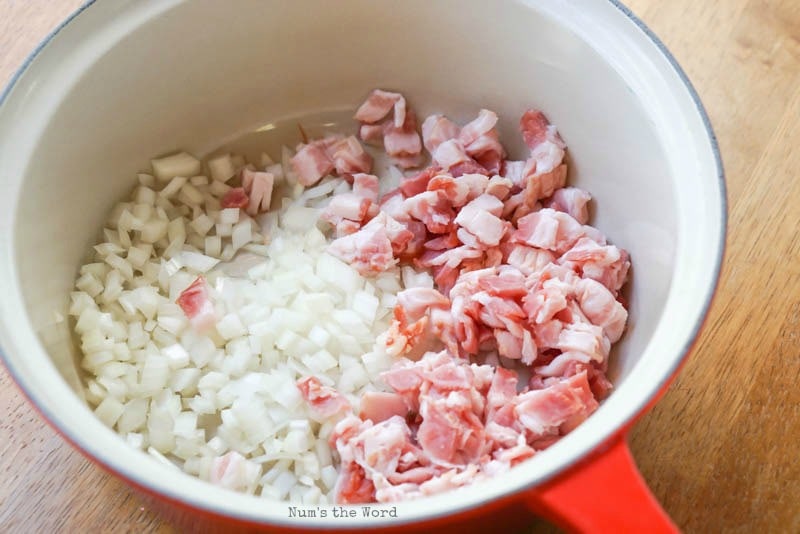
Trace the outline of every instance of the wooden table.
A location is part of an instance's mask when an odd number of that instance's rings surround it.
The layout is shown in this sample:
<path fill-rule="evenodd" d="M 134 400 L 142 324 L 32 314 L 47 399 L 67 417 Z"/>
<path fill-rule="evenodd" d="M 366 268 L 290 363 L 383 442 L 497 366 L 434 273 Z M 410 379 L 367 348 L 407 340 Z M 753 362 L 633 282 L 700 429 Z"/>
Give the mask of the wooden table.
<path fill-rule="evenodd" d="M 727 173 L 730 207 L 729 247 L 720 290 L 703 333 L 680 377 L 656 408 L 636 426 L 631 446 L 643 473 L 668 512 L 686 532 L 800 532 L 800 349 L 800 265 L 793 261 L 800 257 L 800 28 L 800 0 L 723 0 L 718 2 L 687 0 L 629 0 L 628 5 L 662 38 L 691 77 L 707 108 L 719 138 Z M 122 483 L 93 466 L 58 437 L 24 400 L 4 371 L 0 374 L 0 532 L 172 532 Z M 79 4 L 81 0 L 0 0 L 0 84 L 4 84 L 42 37 Z M 535 532 L 549 529 L 535 525 Z"/>

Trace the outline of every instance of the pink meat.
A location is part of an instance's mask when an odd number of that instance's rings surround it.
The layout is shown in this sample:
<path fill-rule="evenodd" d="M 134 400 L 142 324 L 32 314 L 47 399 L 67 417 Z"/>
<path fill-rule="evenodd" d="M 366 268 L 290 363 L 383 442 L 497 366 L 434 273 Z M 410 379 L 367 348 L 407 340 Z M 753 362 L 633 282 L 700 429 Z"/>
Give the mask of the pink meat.
<path fill-rule="evenodd" d="M 373 162 L 372 157 L 366 152 L 361 144 L 356 137 L 350 136 L 334 145 L 330 150 L 332 154 L 331 158 L 333 162 L 336 173 L 340 175 L 359 173 L 367 173 L 371 170 Z"/>
<path fill-rule="evenodd" d="M 508 179 L 517 187 L 524 189 L 526 185 L 524 181 L 524 170 L 526 165 L 526 161 L 517 161 L 505 160 L 501 169 L 501 176 L 502 176 Z"/>
<path fill-rule="evenodd" d="M 541 111 L 535 110 L 527 110 L 522 116 L 520 120 L 520 128 L 525 142 L 531 150 L 546 142 L 555 142 L 563 144 L 555 129 Z"/>
<path fill-rule="evenodd" d="M 458 164 L 470 161 L 472 159 L 467 154 L 462 144 L 457 139 L 451 139 L 441 143 L 434 151 L 432 155 L 433 161 L 443 169 L 450 169 Z"/>
<path fill-rule="evenodd" d="M 373 204 L 378 202 L 379 190 L 379 181 L 378 177 L 370 174 L 358 173 L 353 175 L 353 194 L 359 197 L 370 200 Z"/>
<path fill-rule="evenodd" d="M 421 153 L 422 147 L 420 137 L 416 130 L 417 123 L 415 114 L 410 109 L 405 115 L 404 121 L 399 127 L 395 124 L 387 127 L 384 133 L 384 145 L 387 155 L 398 158 L 415 158 L 408 161 L 408 166 L 415 166 L 416 158 Z"/>
<path fill-rule="evenodd" d="M 378 122 L 382 119 L 394 108 L 394 125 L 401 128 L 405 120 L 406 106 L 405 98 L 401 94 L 375 89 L 370 94 L 365 102 L 359 107 L 354 116 L 355 119 L 370 124 Z"/>
<path fill-rule="evenodd" d="M 216 322 L 216 315 L 213 304 L 210 300 L 206 283 L 204 277 L 198 276 L 193 283 L 183 290 L 177 299 L 176 302 L 181 308 L 194 329 L 201 332 L 206 330 L 213 326 Z"/>
<path fill-rule="evenodd" d="M 463 146 L 468 147 L 483 136 L 493 131 L 497 123 L 498 119 L 497 115 L 493 112 L 485 109 L 481 109 L 477 118 L 463 126 L 457 138 Z"/>
<path fill-rule="evenodd" d="M 549 200 L 544 202 L 544 206 L 550 208 L 566 213 L 573 217 L 581 224 L 587 224 L 589 217 L 588 208 L 588 204 L 591 199 L 591 195 L 585 190 L 575 187 L 567 187 L 556 190 Z"/>
<path fill-rule="evenodd" d="M 422 125 L 422 137 L 425 148 L 432 154 L 441 143 L 456 138 L 459 134 L 459 127 L 447 118 L 439 114 L 435 114 L 426 118 Z"/>
<path fill-rule="evenodd" d="M 524 274 L 531 274 L 539 271 L 555 260 L 555 255 L 548 250 L 531 247 L 520 244 L 514 244 L 511 248 L 506 260 L 508 264 L 517 268 Z"/>
<path fill-rule="evenodd" d="M 503 203 L 496 197 L 488 194 L 484 194 L 476 198 L 463 207 L 456 217 L 454 222 L 464 228 L 477 238 L 482 245 L 489 246 L 494 246 L 499 244 L 507 229 L 507 224 L 498 217 L 502 213 Z"/>
<path fill-rule="evenodd" d="M 531 206 L 539 200 L 552 196 L 559 188 L 563 188 L 566 184 L 567 168 L 565 164 L 559 164 L 548 170 L 542 170 L 543 166 L 537 164 L 537 160 L 531 158 L 526 162 L 526 166 L 523 170 L 523 181 L 526 183 L 524 201 L 526 205 Z"/>
<path fill-rule="evenodd" d="M 240 453 L 231 451 L 221 456 L 216 457 L 212 460 L 209 475 L 209 481 L 213 484 L 229 489 L 237 491 L 243 491 L 247 489 L 248 483 L 248 479 L 247 475 L 249 462 Z"/>
<path fill-rule="evenodd" d="M 315 376 L 310 376 L 298 380 L 296 384 L 314 417 L 320 420 L 328 419 L 338 414 L 346 412 L 350 409 L 350 404 L 344 396 L 331 387 L 325 386 Z"/>
<path fill-rule="evenodd" d="M 443 193 L 439 191 L 426 191 L 405 200 L 403 207 L 406 212 L 417 220 L 422 221 L 430 232 L 439 234 L 447 232 L 452 224 L 455 214 Z"/>
<path fill-rule="evenodd" d="M 362 221 L 366 216 L 371 204 L 370 200 L 352 193 L 343 193 L 332 197 L 331 201 L 323 212 L 322 217 L 325 219 L 335 223 L 342 219 L 347 219 L 353 221 Z"/>
<path fill-rule="evenodd" d="M 242 184 L 250 199 L 246 210 L 249 215 L 254 216 L 259 213 L 269 211 L 274 185 L 274 176 L 272 173 L 255 171 L 245 168 L 242 172 Z"/>
<path fill-rule="evenodd" d="M 307 187 L 311 186 L 318 182 L 322 177 L 330 173 L 334 170 L 334 164 L 324 147 L 314 143 L 305 145 L 291 158 L 290 163 L 297 176 L 298 183 Z"/>
<path fill-rule="evenodd" d="M 448 309 L 450 305 L 450 300 L 438 291 L 434 289 L 419 287 L 414 287 L 405 289 L 397 294 L 397 302 L 396 306 L 401 306 L 405 311 L 408 317 L 413 321 L 418 319 L 429 311 L 433 307 Z"/>
<path fill-rule="evenodd" d="M 540 248 L 560 253 L 566 252 L 582 237 L 586 235 L 583 226 L 566 213 L 558 212 L 549 208 L 544 208 L 538 211 L 529 214 L 519 219 L 516 231 L 511 235 L 512 242 L 523 243 L 533 247 Z"/>
<path fill-rule="evenodd" d="M 419 194 L 427 190 L 427 186 L 433 177 L 440 173 L 442 169 L 436 166 L 429 166 L 413 176 L 404 178 L 399 187 L 405 197 L 411 197 Z"/>
<path fill-rule="evenodd" d="M 587 379 L 587 374 L 583 372 L 566 379 L 560 380 L 543 389 L 531 391 L 522 394 L 516 399 L 514 411 L 521 425 L 525 427 L 529 434 L 534 437 L 541 437 L 552 434 L 558 434 L 561 426 L 567 426 L 574 427 L 578 422 L 583 420 L 597 408 L 598 404 L 591 392 Z"/>
<path fill-rule="evenodd" d="M 510 179 L 495 175 L 488 182 L 485 190 L 487 194 L 497 197 L 501 201 L 506 199 L 510 193 L 514 185 Z"/>
<path fill-rule="evenodd" d="M 225 193 L 220 201 L 221 208 L 238 208 L 242 209 L 248 207 L 249 199 L 244 187 L 231 188 Z"/>
<path fill-rule="evenodd" d="M 488 177 L 482 174 L 468 173 L 455 178 L 455 183 L 462 184 L 468 188 L 467 201 L 471 200 L 487 192 L 490 180 Z"/>
<path fill-rule="evenodd" d="M 600 283 L 592 279 L 582 279 L 576 285 L 576 297 L 583 314 L 590 320 L 592 324 L 601 327 L 611 343 L 618 341 L 624 330 L 628 315 L 627 310 L 616 299 L 609 289 Z"/>
<path fill-rule="evenodd" d="M 359 128 L 359 136 L 364 143 L 371 145 L 378 146 L 382 144 L 386 124 L 380 123 L 378 124 L 362 124 Z"/>
<path fill-rule="evenodd" d="M 465 406 L 454 406 L 448 403 L 448 399 L 427 399 L 421 405 L 420 413 L 423 419 L 417 432 L 417 439 L 420 446 L 433 462 L 447 465 L 472 463 L 477 461 L 483 452 L 486 438 L 483 426 L 478 416 Z"/>
<path fill-rule="evenodd" d="M 427 191 L 441 191 L 448 202 L 454 207 L 461 207 L 466 203 L 469 197 L 470 191 L 469 185 L 448 175 L 436 175 L 427 183 Z"/>
<path fill-rule="evenodd" d="M 363 275 L 375 274 L 384 271 L 396 263 L 393 255 L 392 244 L 387 235 L 386 226 L 377 218 L 371 221 L 360 230 L 354 233 L 335 239 L 328 247 L 327 252 L 349 264 Z"/>
<path fill-rule="evenodd" d="M 361 398 L 359 417 L 362 419 L 368 419 L 377 424 L 394 416 L 407 417 L 408 409 L 402 396 L 397 393 L 385 392 L 365 392 Z"/>
<path fill-rule="evenodd" d="M 448 173 L 455 178 L 458 178 L 466 174 L 482 174 L 484 175 L 488 173 L 487 169 L 476 161 L 471 158 L 469 158 L 453 165 L 448 168 Z"/>
<path fill-rule="evenodd" d="M 589 237 L 582 237 L 558 259 L 558 263 L 572 269 L 583 277 L 596 280 L 605 286 L 616 295 L 619 290 L 625 282 L 630 264 L 627 253 L 613 245 L 601 245 Z"/>
<path fill-rule="evenodd" d="M 340 504 L 357 504 L 375 502 L 375 487 L 371 480 L 366 477 L 365 469 L 354 462 L 343 463 L 339 472 L 339 477 L 334 492 L 336 502 Z"/>

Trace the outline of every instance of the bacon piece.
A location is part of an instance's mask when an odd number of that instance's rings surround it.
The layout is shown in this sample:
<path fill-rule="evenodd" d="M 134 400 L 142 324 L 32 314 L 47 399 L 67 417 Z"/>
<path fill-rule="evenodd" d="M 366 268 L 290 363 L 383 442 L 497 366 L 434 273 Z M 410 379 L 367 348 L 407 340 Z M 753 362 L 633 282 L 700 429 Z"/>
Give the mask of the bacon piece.
<path fill-rule="evenodd" d="M 459 134 L 459 127 L 447 118 L 440 114 L 435 114 L 427 117 L 422 125 L 422 137 L 425 148 L 432 154 L 441 143 L 456 138 Z"/>
<path fill-rule="evenodd" d="M 596 280 L 604 285 L 615 294 L 625 282 L 630 264 L 627 252 L 612 245 L 601 245 L 589 237 L 582 237 L 575 242 L 573 246 L 558 259 L 558 263 L 579 273 L 584 278 L 590 278 Z"/>
<path fill-rule="evenodd" d="M 435 176 L 427 183 L 427 191 L 441 191 L 449 203 L 454 207 L 461 207 L 467 202 L 470 192 L 470 188 L 468 184 L 462 181 L 458 181 L 448 175 L 444 174 Z"/>
<path fill-rule="evenodd" d="M 544 206 L 550 208 L 566 213 L 573 217 L 581 224 L 587 224 L 589 217 L 588 208 L 588 204 L 592 197 L 587 191 L 576 187 L 564 187 L 566 188 L 557 189 L 550 198 L 550 199 L 544 202 Z"/>
<path fill-rule="evenodd" d="M 516 401 L 515 412 L 520 422 L 532 436 L 539 437 L 560 432 L 559 428 L 563 426 L 573 427 L 583 420 L 597 408 L 598 404 L 594 398 L 588 384 L 586 372 L 582 372 L 567 379 L 560 380 L 543 389 L 531 391 L 521 394 Z"/>
<path fill-rule="evenodd" d="M 458 140 L 464 147 L 468 147 L 483 136 L 495 130 L 498 119 L 497 115 L 493 112 L 485 109 L 481 109 L 477 118 L 463 126 L 458 136 Z"/>
<path fill-rule="evenodd" d="M 455 178 L 458 178 L 466 174 L 481 174 L 485 175 L 488 171 L 484 167 L 474 160 L 471 158 L 453 165 L 448 168 L 448 173 Z"/>
<path fill-rule="evenodd" d="M 322 146 L 313 143 L 305 145 L 291 158 L 290 163 L 293 169 L 297 175 L 298 183 L 306 187 L 311 186 L 318 182 L 321 178 L 334 170 L 334 164 L 327 152 Z"/>
<path fill-rule="evenodd" d="M 405 121 L 406 107 L 406 102 L 404 97 L 399 93 L 389 92 L 378 89 L 374 89 L 363 104 L 359 107 L 354 116 L 355 119 L 370 124 L 378 122 L 382 119 L 394 108 L 394 123 L 396 127 L 401 127 Z"/>
<path fill-rule="evenodd" d="M 523 189 L 525 188 L 524 175 L 524 170 L 526 165 L 526 161 L 517 161 L 505 160 L 502 165 L 501 170 L 501 176 L 502 176 L 508 179 L 516 186 Z"/>
<path fill-rule="evenodd" d="M 405 197 L 411 197 L 426 191 L 429 181 L 441 171 L 441 168 L 434 166 L 430 166 L 413 176 L 404 178 L 399 187 Z"/>
<path fill-rule="evenodd" d="M 336 225 L 344 219 L 360 222 L 365 219 L 372 203 L 368 198 L 351 193 L 342 193 L 332 197 L 330 202 L 323 211 L 321 215 L 322 219 Z"/>
<path fill-rule="evenodd" d="M 267 172 L 261 172 L 255 171 L 245 168 L 242 172 L 242 185 L 250 197 L 247 209 L 247 213 L 254 216 L 261 212 L 265 212 L 269 210 L 274 186 L 274 174 Z"/>
<path fill-rule="evenodd" d="M 360 173 L 367 173 L 372 169 L 373 159 L 366 151 L 356 137 L 350 136 L 338 142 L 330 148 L 329 153 L 330 157 L 333 162 L 336 173 L 340 175 Z"/>
<path fill-rule="evenodd" d="M 391 242 L 387 235 L 386 227 L 380 219 L 375 218 L 357 232 L 338 238 L 329 245 L 327 251 L 336 257 L 349 264 L 363 275 L 375 274 L 384 271 L 395 264 Z"/>
<path fill-rule="evenodd" d="M 212 460 L 209 475 L 209 481 L 213 484 L 236 491 L 245 491 L 248 487 L 250 480 L 257 477 L 260 470 L 260 466 L 245 459 L 245 457 L 235 451 L 231 451 L 221 456 L 216 457 Z"/>
<path fill-rule="evenodd" d="M 439 191 L 426 191 L 409 198 L 404 201 L 403 209 L 414 218 L 423 222 L 431 233 L 441 234 L 447 232 L 452 224 L 455 214 L 443 193 Z"/>
<path fill-rule="evenodd" d="M 323 385 L 317 377 L 310 376 L 298 380 L 296 384 L 302 395 L 309 407 L 312 416 L 319 420 L 323 420 L 328 419 L 338 414 L 346 412 L 351 408 L 349 401 L 342 395 L 333 388 Z"/>
<path fill-rule="evenodd" d="M 334 492 L 336 503 L 343 504 L 358 504 L 375 502 L 375 487 L 371 480 L 368 479 L 363 468 L 354 462 L 342 463 Z"/>
<path fill-rule="evenodd" d="M 417 123 L 415 114 L 410 110 L 406 113 L 404 122 L 400 126 L 394 125 L 389 125 L 384 132 L 384 146 L 387 154 L 395 158 L 400 158 L 401 162 L 408 158 L 415 158 L 406 162 L 411 166 L 415 166 L 416 157 L 421 153 L 422 147 L 420 137 L 416 130 Z"/>
<path fill-rule="evenodd" d="M 243 187 L 236 187 L 228 190 L 223 196 L 220 202 L 221 208 L 238 208 L 242 209 L 247 207 L 249 202 L 249 198 Z"/>
<path fill-rule="evenodd" d="M 359 136 L 364 143 L 375 146 L 379 146 L 382 144 L 385 127 L 385 124 L 382 123 L 378 124 L 362 124 L 359 129 Z"/>
<path fill-rule="evenodd" d="M 526 205 L 531 206 L 537 201 L 551 196 L 559 189 L 564 187 L 566 183 L 567 169 L 565 164 L 559 165 L 548 171 L 544 171 L 540 172 L 535 159 L 529 159 L 523 172 L 524 178 L 526 184 L 524 201 Z"/>
<path fill-rule="evenodd" d="M 501 201 L 506 199 L 514 185 L 510 179 L 495 175 L 488 182 L 485 191 L 488 194 L 496 197 Z"/>
<path fill-rule="evenodd" d="M 529 214 L 519 219 L 516 231 L 511 235 L 512 242 L 523 243 L 535 247 L 553 251 L 560 254 L 570 249 L 581 237 L 585 236 L 584 226 L 566 213 L 556 211 L 549 208 L 544 208 L 538 211 Z"/>
<path fill-rule="evenodd" d="M 374 203 L 378 203 L 379 187 L 379 181 L 378 177 L 370 174 L 359 173 L 353 175 L 353 194 L 359 197 L 367 199 Z"/>
<path fill-rule="evenodd" d="M 507 229 L 508 223 L 501 220 L 498 216 L 502 213 L 503 203 L 493 195 L 484 194 L 476 198 L 463 207 L 456 217 L 454 222 L 473 234 L 483 246 L 494 246 L 499 244 Z"/>
<path fill-rule="evenodd" d="M 467 154 L 462 144 L 457 139 L 450 139 L 440 144 L 432 154 L 433 161 L 443 169 L 449 169 L 457 164 L 466 162 L 472 160 Z"/>
<path fill-rule="evenodd" d="M 209 298 L 207 286 L 204 277 L 198 276 L 193 283 L 183 290 L 175 302 L 180 306 L 193 328 L 198 331 L 205 331 L 216 323 L 216 314 L 212 303 Z"/>
<path fill-rule="evenodd" d="M 611 343 L 618 341 L 624 330 L 628 315 L 627 311 L 622 304 L 617 301 L 609 289 L 600 283 L 592 279 L 583 279 L 577 282 L 575 289 L 576 297 L 582 312 L 594 325 L 601 327 Z"/>
<path fill-rule="evenodd" d="M 378 423 L 388 419 L 396 415 L 405 418 L 408 412 L 408 409 L 402 396 L 397 393 L 387 392 L 365 392 L 361 398 L 359 417 L 362 419 L 370 419 L 374 423 Z"/>
<path fill-rule="evenodd" d="M 538 146 L 547 141 L 555 142 L 563 144 L 555 129 L 541 111 L 532 109 L 524 112 L 520 120 L 520 129 L 523 135 L 523 139 L 530 149 L 533 150 Z"/>

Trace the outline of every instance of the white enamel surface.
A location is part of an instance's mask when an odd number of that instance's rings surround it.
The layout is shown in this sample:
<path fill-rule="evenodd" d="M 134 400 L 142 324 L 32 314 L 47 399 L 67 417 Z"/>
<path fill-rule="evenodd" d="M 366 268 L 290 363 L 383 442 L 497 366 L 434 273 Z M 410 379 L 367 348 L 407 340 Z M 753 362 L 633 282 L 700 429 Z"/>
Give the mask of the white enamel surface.
<path fill-rule="evenodd" d="M 611 365 L 617 390 L 590 419 L 560 443 L 507 475 L 476 487 L 398 506 L 399 519 L 408 521 L 468 507 L 543 481 L 577 460 L 642 409 L 680 362 L 697 327 L 715 283 L 724 230 L 724 197 L 709 135 L 688 89 L 660 49 L 614 5 L 604 0 L 577 2 L 422 2 L 385 3 L 363 0 L 342 2 L 237 0 L 221 5 L 210 0 L 100 3 L 87 9 L 57 34 L 24 73 L 0 109 L 0 292 L 0 343 L 12 373 L 49 419 L 100 462 L 152 489 L 196 505 L 259 521 L 288 522 L 285 505 L 230 493 L 167 470 L 144 455 L 125 447 L 122 440 L 96 420 L 69 384 L 76 384 L 72 344 L 65 324 L 54 321 L 55 310 L 64 315 L 75 273 L 111 205 L 132 188 L 136 171 L 145 168 L 150 157 L 181 148 L 202 154 L 237 136 L 284 117 L 355 107 L 370 88 L 378 86 L 404 91 L 421 116 L 439 110 L 463 120 L 484 106 L 501 115 L 501 134 L 516 156 L 522 156 L 515 121 L 526 107 L 540 107 L 560 129 L 570 148 L 572 183 L 589 189 L 596 199 L 593 223 L 632 254 L 631 326 Z"/>

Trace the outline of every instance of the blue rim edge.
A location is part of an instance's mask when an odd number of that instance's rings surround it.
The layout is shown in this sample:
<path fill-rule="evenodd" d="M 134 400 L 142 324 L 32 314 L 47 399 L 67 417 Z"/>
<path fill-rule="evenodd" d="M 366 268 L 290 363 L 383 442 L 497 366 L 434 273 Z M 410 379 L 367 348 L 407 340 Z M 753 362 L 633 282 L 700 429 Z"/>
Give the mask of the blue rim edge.
<path fill-rule="evenodd" d="M 717 169 L 718 184 L 721 193 L 722 229 L 719 238 L 719 252 L 715 260 L 715 282 L 706 296 L 701 315 L 685 345 L 681 350 L 683 354 L 658 385 L 657 391 L 661 390 L 674 376 L 679 368 L 686 359 L 708 315 L 712 302 L 720 283 L 720 275 L 725 253 L 728 218 L 728 208 L 727 191 L 723 164 L 717 138 L 709 117 L 699 95 L 688 76 L 660 38 L 635 14 L 618 0 L 607 0 L 637 26 L 657 47 L 661 53 L 668 61 L 687 89 L 701 118 L 708 136 Z M 0 94 L 0 106 L 2 106 L 10 93 L 29 66 L 58 33 L 98 0 L 88 0 L 46 36 L 28 56 L 12 76 Z M 142 487 L 152 492 L 161 494 L 171 499 L 201 508 L 205 507 L 185 499 L 179 495 L 156 492 L 147 484 L 130 474 L 123 474 L 116 469 L 97 458 L 91 457 L 95 462 L 99 463 L 112 472 L 132 480 Z M 36 408 L 63 436 L 76 445 L 82 442 L 55 422 L 55 418 L 45 409 L 37 403 Z M 0 347 L 0 357 L 9 373 L 28 399 L 35 404 L 33 399 L 25 388 Z M 590 455 L 590 451 L 585 456 L 577 458 L 549 476 L 537 482 L 537 486 L 563 473 Z M 618 428 L 623 428 L 644 414 L 651 397 L 643 405 L 638 407 L 635 414 L 621 423 Z M 461 509 L 456 509 L 430 516 L 426 520 L 431 520 Z M 332 526 L 315 523 L 314 528 L 321 530 L 329 530 Z M 216 509 L 210 510 L 224 516 L 230 515 Z M 253 518 L 239 516 L 240 520 L 253 521 Z M 395 525 L 409 522 L 400 520 Z M 487 503 L 478 503 L 474 507 Z"/>

